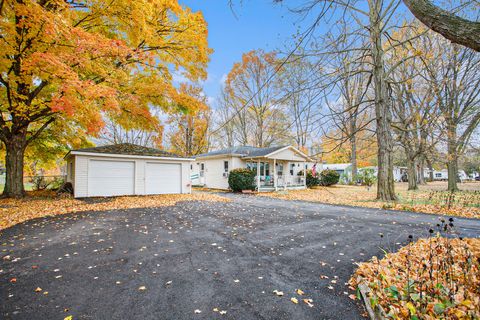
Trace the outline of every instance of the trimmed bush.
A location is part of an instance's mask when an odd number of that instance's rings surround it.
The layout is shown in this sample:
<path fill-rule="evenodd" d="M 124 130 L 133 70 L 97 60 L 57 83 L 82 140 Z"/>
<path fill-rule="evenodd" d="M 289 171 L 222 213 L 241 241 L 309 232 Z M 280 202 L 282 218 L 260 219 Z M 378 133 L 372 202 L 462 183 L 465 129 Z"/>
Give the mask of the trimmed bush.
<path fill-rule="evenodd" d="M 340 176 L 339 173 L 333 170 L 326 169 L 321 172 L 319 177 L 320 183 L 320 185 L 325 186 L 330 186 L 338 183 L 339 181 Z"/>
<path fill-rule="evenodd" d="M 244 168 L 240 168 L 238 169 L 234 169 L 229 172 L 228 183 L 231 190 L 237 192 L 244 190 L 255 190 L 255 179 L 256 175 L 254 171 Z"/>
<path fill-rule="evenodd" d="M 320 181 L 318 177 L 318 173 L 317 172 L 317 176 L 314 176 L 311 169 L 309 169 L 307 170 L 306 179 L 306 184 L 308 188 L 311 188 L 320 184 Z M 303 176 L 304 174 L 303 170 L 297 173 L 298 176 Z"/>

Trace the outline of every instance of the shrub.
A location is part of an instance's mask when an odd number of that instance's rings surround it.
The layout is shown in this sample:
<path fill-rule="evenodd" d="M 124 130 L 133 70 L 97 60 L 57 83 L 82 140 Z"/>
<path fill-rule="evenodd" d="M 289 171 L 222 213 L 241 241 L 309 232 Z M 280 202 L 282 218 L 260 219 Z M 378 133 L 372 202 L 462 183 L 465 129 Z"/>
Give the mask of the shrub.
<path fill-rule="evenodd" d="M 234 169 L 229 172 L 228 183 L 231 190 L 236 192 L 244 190 L 255 190 L 255 179 L 256 175 L 254 171 L 244 168 L 240 168 L 238 169 Z"/>
<path fill-rule="evenodd" d="M 63 177 L 59 176 L 55 177 L 54 177 L 53 181 L 50 183 L 49 187 L 50 189 L 55 191 L 62 187 L 64 185 L 65 181 L 65 179 Z"/>
<path fill-rule="evenodd" d="M 40 190 L 44 190 L 48 187 L 50 183 L 46 181 L 45 177 L 42 175 L 35 175 L 37 176 L 33 176 L 30 178 L 30 182 L 31 182 L 33 186 L 32 185 L 33 190 L 39 191 Z"/>
<path fill-rule="evenodd" d="M 325 186 L 330 186 L 338 183 L 339 181 L 340 176 L 339 173 L 333 170 L 326 169 L 321 172 L 319 177 L 320 183 L 320 185 Z"/>
<path fill-rule="evenodd" d="M 370 187 L 371 186 L 375 183 L 376 179 L 376 177 L 373 169 L 364 169 L 360 171 L 360 173 L 356 176 L 356 180 L 362 185 Z"/>
<path fill-rule="evenodd" d="M 320 184 L 320 180 L 318 178 L 318 173 L 314 176 L 312 171 L 313 170 L 309 169 L 307 171 L 307 187 L 310 188 L 317 186 Z M 303 177 L 303 170 L 300 170 L 297 175 Z"/>

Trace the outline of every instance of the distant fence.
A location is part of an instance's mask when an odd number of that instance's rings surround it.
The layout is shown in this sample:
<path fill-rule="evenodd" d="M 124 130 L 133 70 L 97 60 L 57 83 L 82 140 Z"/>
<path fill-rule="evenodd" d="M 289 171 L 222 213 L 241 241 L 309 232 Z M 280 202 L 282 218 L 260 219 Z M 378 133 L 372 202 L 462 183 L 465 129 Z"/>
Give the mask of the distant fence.
<path fill-rule="evenodd" d="M 23 182 L 26 190 L 35 190 L 52 189 L 56 189 L 60 187 L 64 183 L 66 179 L 66 175 L 36 175 L 32 176 L 23 176 Z M 2 190 L 6 180 L 6 175 L 1 173 L 0 178 L 0 190 Z"/>

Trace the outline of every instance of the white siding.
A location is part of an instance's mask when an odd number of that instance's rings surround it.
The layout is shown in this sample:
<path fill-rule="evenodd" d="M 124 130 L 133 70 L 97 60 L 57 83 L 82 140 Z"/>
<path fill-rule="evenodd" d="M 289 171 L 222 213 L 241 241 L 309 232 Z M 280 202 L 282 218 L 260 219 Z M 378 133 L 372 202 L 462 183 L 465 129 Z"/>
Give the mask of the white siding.
<path fill-rule="evenodd" d="M 145 193 L 145 171 L 146 161 L 142 159 L 137 159 L 135 169 L 136 167 L 135 178 L 135 194 L 140 195 L 144 195 Z"/>
<path fill-rule="evenodd" d="M 295 161 L 305 161 L 305 159 L 301 156 L 295 152 L 291 149 L 287 149 L 272 154 L 272 155 L 268 157 L 271 159 L 277 159 Z"/>
<path fill-rule="evenodd" d="M 80 156 L 76 155 L 75 158 L 75 170 L 74 174 L 75 178 L 74 189 L 74 197 L 86 197 L 88 194 L 88 157 L 84 156 Z"/>
<path fill-rule="evenodd" d="M 127 156 L 120 158 L 116 157 L 81 155 L 72 155 L 72 160 L 74 163 L 74 171 L 72 174 L 73 181 L 72 182 L 74 189 L 74 197 L 79 198 L 88 196 L 88 162 L 90 159 L 97 160 L 110 160 L 115 161 L 122 160 L 135 161 L 135 195 L 145 195 L 145 170 L 146 162 L 173 163 L 181 164 L 182 179 L 181 184 L 181 193 L 191 193 L 191 172 L 190 167 L 191 161 L 181 160 L 162 160 L 131 158 Z"/>
<path fill-rule="evenodd" d="M 228 178 L 223 176 L 224 170 L 224 161 L 229 161 L 229 171 L 236 168 L 235 165 L 238 165 L 238 161 L 242 161 L 237 157 L 224 157 L 226 158 L 204 159 L 198 161 L 205 163 L 205 187 L 209 188 L 220 189 L 228 189 Z"/>

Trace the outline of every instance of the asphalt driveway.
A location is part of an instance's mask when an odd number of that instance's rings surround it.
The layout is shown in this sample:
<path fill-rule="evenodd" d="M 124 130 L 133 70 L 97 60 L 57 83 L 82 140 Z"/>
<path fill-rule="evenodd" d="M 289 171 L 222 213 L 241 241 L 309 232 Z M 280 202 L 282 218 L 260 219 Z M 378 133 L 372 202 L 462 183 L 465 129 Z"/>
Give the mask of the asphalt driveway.
<path fill-rule="evenodd" d="M 438 222 L 439 216 L 392 212 L 362 208 L 352 208 L 240 195 L 231 195 L 233 203 L 185 202 L 172 207 L 82 213 L 34 220 L 0 232 L 0 319 L 63 319 L 71 315 L 75 319 L 360 319 L 363 311 L 360 305 L 348 297 L 351 293 L 346 284 L 355 267 L 354 262 L 366 260 L 374 255 L 381 255 L 383 249 L 394 250 L 411 234 L 415 237 L 427 236 L 429 228 Z M 480 220 L 456 219 L 456 231 L 463 236 L 480 237 Z M 313 308 L 301 301 L 305 298 L 313 299 Z M 305 291 L 305 296 L 296 295 L 296 288 Z M 283 297 L 273 294 L 274 290 L 283 291 Z M 289 300 L 295 296 L 300 302 L 296 305 Z"/>

